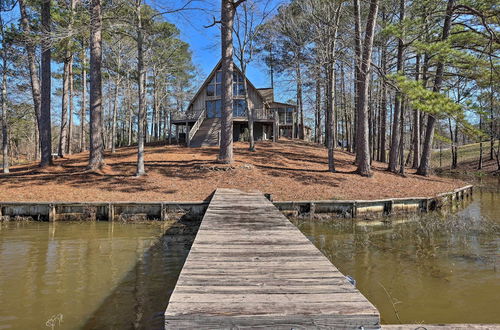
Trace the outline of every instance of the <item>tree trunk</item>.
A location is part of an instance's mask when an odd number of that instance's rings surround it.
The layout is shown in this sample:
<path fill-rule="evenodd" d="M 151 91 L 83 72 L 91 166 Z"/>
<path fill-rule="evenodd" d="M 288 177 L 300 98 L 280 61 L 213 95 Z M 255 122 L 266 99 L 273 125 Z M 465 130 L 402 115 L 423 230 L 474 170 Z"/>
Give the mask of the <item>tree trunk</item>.
<path fill-rule="evenodd" d="M 359 5 L 359 0 L 353 0 L 353 4 L 355 24 L 355 34 L 354 38 L 355 44 L 355 58 L 354 63 L 355 67 L 354 72 L 354 109 L 355 107 L 354 116 L 354 130 L 355 134 L 353 137 L 354 150 L 356 151 L 355 164 L 359 164 L 359 157 L 360 153 L 357 152 L 358 146 L 358 141 L 360 140 L 362 132 L 359 126 L 360 119 L 359 116 L 360 109 L 359 102 L 359 98 L 361 94 L 361 87 L 360 85 L 361 81 L 361 77 L 362 53 L 361 30 L 361 17 Z"/>
<path fill-rule="evenodd" d="M 420 165 L 417 171 L 417 174 L 427 176 L 430 174 L 430 162 L 431 158 L 432 146 L 433 139 L 436 119 L 433 115 L 429 115 L 428 117 L 423 149 L 422 154 Z M 450 31 L 454 5 L 456 0 L 448 0 L 446 12 L 446 16 L 444 22 L 441 41 L 447 41 Z M 437 65 L 436 70 L 434 84 L 433 88 L 433 92 L 438 93 L 440 92 L 443 78 L 444 64 L 441 60 Z"/>
<path fill-rule="evenodd" d="M 345 82 L 345 74 L 343 62 L 341 62 L 340 65 L 341 82 L 340 91 L 342 96 L 343 102 L 343 107 L 344 129 L 344 138 L 346 146 L 346 150 L 349 151 L 351 150 L 350 133 L 350 127 L 349 123 L 350 119 L 348 115 L 347 107 L 347 100 Z M 343 142 L 343 146 L 344 148 L 344 144 Z"/>
<path fill-rule="evenodd" d="M 41 131 L 40 124 L 40 108 L 41 98 L 40 83 L 38 73 L 38 69 L 36 63 L 36 52 L 35 45 L 31 39 L 31 31 L 28 16 L 26 10 L 25 4 L 25 0 L 19 0 L 19 5 L 21 17 L 21 24 L 23 31 L 25 35 L 24 38 L 25 38 L 24 42 L 27 54 L 31 86 L 32 95 L 34 108 L 34 112 L 36 120 L 37 137 Z M 34 158 L 38 161 L 38 151 L 40 147 L 39 139 L 36 139 L 37 143 L 35 147 L 36 152 L 37 156 Z"/>
<path fill-rule="evenodd" d="M 69 83 L 69 59 L 65 57 L 63 68 L 63 87 L 62 91 L 61 114 L 61 118 L 60 131 L 58 151 L 58 156 L 63 158 L 66 152 L 67 138 L 67 126 L 68 122 L 67 117 L 68 99 Z"/>
<path fill-rule="evenodd" d="M 119 57 L 117 60 L 117 72 L 118 70 L 117 76 L 115 82 L 114 98 L 113 105 L 112 124 L 111 135 L 111 151 L 113 154 L 116 150 L 117 119 L 118 105 L 118 96 L 121 80 L 120 71 L 121 73 L 121 60 Z"/>
<path fill-rule="evenodd" d="M 452 168 L 455 169 L 458 167 L 458 126 L 456 121 L 455 124 L 455 128 L 453 146 L 454 144 L 454 149 L 452 163 Z"/>
<path fill-rule="evenodd" d="M 420 138 L 420 111 L 417 109 L 413 109 L 413 161 L 412 168 L 417 169 L 419 165 L 420 159 L 420 147 L 421 143 Z M 415 78 L 418 82 L 420 78 L 420 56 L 419 54 L 416 55 Z"/>
<path fill-rule="evenodd" d="M 356 142 L 357 147 L 356 150 L 358 164 L 357 173 L 363 176 L 371 176 L 372 174 L 370 162 L 370 155 L 368 129 L 368 110 L 367 103 L 369 83 L 369 73 L 371 65 L 371 59 L 376 21 L 378 9 L 379 0 L 371 0 L 369 12 L 367 20 L 365 36 L 363 47 L 362 60 L 360 67 L 359 78 L 358 101 L 358 127 L 359 131 L 358 138 Z M 353 0 L 356 2 L 359 0 Z"/>
<path fill-rule="evenodd" d="M 67 148 L 66 153 L 68 154 L 72 154 L 72 147 L 73 125 L 73 114 L 74 110 L 73 95 L 74 89 L 73 68 L 73 56 L 72 58 L 69 65 L 69 91 L 68 95 L 69 107 L 69 113 L 68 134 Z"/>
<path fill-rule="evenodd" d="M 396 91 L 393 118 L 393 125 L 392 130 L 391 145 L 389 155 L 389 163 L 388 170 L 395 173 L 397 170 L 400 139 L 404 138 L 400 134 L 400 126 L 399 128 L 401 114 L 402 110 L 402 93 L 398 90 Z M 404 74 L 403 69 L 404 44 L 402 38 L 399 38 L 398 42 L 397 59 L 397 74 Z M 400 0 L 400 9 L 399 22 L 402 23 L 404 19 L 405 15 L 405 0 Z"/>
<path fill-rule="evenodd" d="M 116 134 L 117 120 L 118 100 L 119 82 L 119 78 L 117 78 L 115 82 L 115 87 L 113 105 L 112 123 L 111 134 L 111 152 L 115 154 L 116 148 Z"/>
<path fill-rule="evenodd" d="M 233 26 L 235 13 L 237 4 L 230 0 L 222 0 L 221 7 L 221 37 L 222 69 L 222 91 L 221 100 L 222 106 L 220 147 L 218 160 L 219 162 L 228 164 L 233 162 Z"/>
<path fill-rule="evenodd" d="M 129 75 L 127 72 L 126 82 L 125 95 L 127 107 L 126 109 L 127 113 L 126 112 L 127 128 L 126 127 L 127 134 L 127 146 L 131 146 L 132 142 L 133 119 L 132 105 L 131 96 L 131 91 Z"/>
<path fill-rule="evenodd" d="M 138 77 L 138 123 L 137 140 L 138 144 L 137 155 L 137 165 L 136 176 L 141 176 L 145 174 L 144 161 L 144 156 L 145 122 L 146 118 L 145 103 L 145 78 L 144 61 L 143 40 L 141 4 L 142 4 L 142 0 L 136 0 L 137 30 L 137 49 L 138 59 L 137 63 Z"/>
<path fill-rule="evenodd" d="M 2 37 L 2 80 L 0 108 L 1 113 L 2 131 L 2 167 L 3 173 L 9 173 L 9 140 L 8 127 L 7 104 L 7 50 L 9 46 L 6 43 L 4 24 L 2 17 L 0 17 L 0 25 Z"/>
<path fill-rule="evenodd" d="M 172 143 L 172 111 L 167 112 L 169 113 L 169 119 L 168 126 L 169 124 L 168 137 L 168 142 L 170 146 Z"/>
<path fill-rule="evenodd" d="M 386 149 L 387 141 L 386 143 L 387 133 L 387 88 L 386 84 L 382 79 L 381 86 L 381 100 L 380 105 L 381 109 L 380 130 L 380 155 L 379 160 L 384 163 L 387 161 L 386 156 Z M 385 38 L 382 46 L 381 57 L 381 66 L 382 74 L 386 76 L 387 70 L 387 44 Z M 385 11 L 382 14 L 382 19 L 385 23 L 387 19 Z"/>
<path fill-rule="evenodd" d="M 300 67 L 300 63 L 299 61 L 296 65 L 297 90 L 297 103 L 299 114 L 299 118 L 298 137 L 303 140 L 305 139 L 304 113 L 303 112 L 302 79 L 301 69 Z M 300 59 L 297 60 L 300 61 Z"/>
<path fill-rule="evenodd" d="M 327 103 L 327 121 L 326 125 L 327 129 L 327 134 L 328 164 L 328 170 L 331 172 L 335 172 L 334 149 L 335 142 L 334 129 L 335 120 L 334 115 L 334 74 L 333 65 L 327 65 L 327 74 L 326 72 L 327 80 L 326 89 L 327 97 L 326 95 Z"/>
<path fill-rule="evenodd" d="M 490 65 L 490 84 L 489 82 L 490 88 L 489 102 L 490 108 L 490 160 L 493 160 L 494 153 L 495 131 L 494 110 L 494 93 L 493 72 L 493 68 L 494 70 L 493 62 L 491 54 L 489 57 Z"/>
<path fill-rule="evenodd" d="M 400 108 L 401 106 L 400 113 L 400 131 L 399 152 L 399 156 L 400 160 L 399 161 L 400 165 L 399 174 L 403 176 L 405 175 L 404 146 L 404 109 L 405 103 L 404 105 L 404 100 L 401 95 L 401 103 Z"/>
<path fill-rule="evenodd" d="M 153 78 L 153 121 L 152 119 L 153 127 L 153 133 L 154 141 L 158 141 L 160 136 L 159 132 L 160 128 L 160 111 L 158 99 L 157 82 L 156 75 L 154 75 Z"/>
<path fill-rule="evenodd" d="M 480 136 L 479 156 L 478 166 L 478 170 L 481 170 L 483 166 L 483 138 L 484 137 Z M 483 122 L 482 118 L 483 118 L 481 114 L 479 114 L 479 129 L 482 133 L 483 126 Z"/>
<path fill-rule="evenodd" d="M 52 146 L 51 142 L 52 138 L 51 131 L 51 46 L 50 35 L 51 15 L 50 11 L 51 5 L 51 0 L 43 0 L 41 8 L 41 20 L 43 37 L 42 42 L 41 73 L 41 93 L 40 116 L 40 133 L 41 157 L 40 166 L 44 167 L 52 164 Z"/>
<path fill-rule="evenodd" d="M 91 0 L 90 13 L 91 24 L 90 47 L 90 140 L 89 169 L 94 170 L 101 169 L 104 165 L 104 151 L 102 123 L 103 122 L 102 115 L 103 108 L 102 103 L 102 75 L 101 71 L 102 61 L 102 25 L 101 0 Z"/>
<path fill-rule="evenodd" d="M 380 128 L 380 155 L 379 160 L 384 163 L 387 161 L 386 156 L 386 149 L 387 141 L 386 143 L 387 133 L 387 93 L 386 86 L 385 82 L 382 82 L 381 91 L 381 101 Z"/>
<path fill-rule="evenodd" d="M 81 100 L 82 104 L 80 112 L 80 153 L 86 149 L 86 140 L 85 127 L 87 107 L 87 82 L 86 59 L 86 49 L 84 40 L 82 38 L 82 51 L 81 55 L 82 67 L 82 87 Z"/>
<path fill-rule="evenodd" d="M 68 49 L 69 60 L 68 71 L 69 85 L 68 92 L 69 114 L 68 122 L 67 143 L 65 146 L 67 155 L 72 153 L 72 145 L 73 123 L 73 89 L 74 85 L 73 76 L 73 53 L 72 49 Z M 77 0 L 70 0 L 70 22 L 68 28 L 68 37 L 72 38 L 73 31 L 74 17 L 75 9 Z"/>
<path fill-rule="evenodd" d="M 315 94 L 315 98 L 316 124 L 315 134 L 316 142 L 317 143 L 321 144 L 322 142 L 322 138 L 321 119 L 322 121 L 321 114 L 321 84 L 319 79 L 317 79 L 316 84 Z"/>
<path fill-rule="evenodd" d="M 248 106 L 249 102 L 248 91 L 248 87 L 246 75 L 246 63 L 242 60 L 241 60 L 242 75 L 243 81 L 244 90 L 245 108 L 247 114 L 249 134 L 249 151 L 255 151 L 254 125 L 254 109 L 252 109 Z M 243 58 L 244 54 L 241 54 L 241 59 L 244 59 Z"/>

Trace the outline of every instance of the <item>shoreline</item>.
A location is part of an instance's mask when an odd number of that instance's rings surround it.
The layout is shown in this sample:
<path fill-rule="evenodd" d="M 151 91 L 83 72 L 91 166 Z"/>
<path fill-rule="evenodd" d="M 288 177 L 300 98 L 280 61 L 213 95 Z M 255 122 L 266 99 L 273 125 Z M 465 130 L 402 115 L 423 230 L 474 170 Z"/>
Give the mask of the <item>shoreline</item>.
<path fill-rule="evenodd" d="M 0 201 L 0 217 L 14 218 L 18 217 L 46 221 L 76 221 L 81 220 L 118 221 L 125 221 L 133 219 L 169 221 L 171 215 L 184 214 L 197 217 L 203 215 L 209 205 L 209 200 L 184 202 L 180 201 L 146 202 L 129 201 L 125 202 L 16 202 Z M 273 201 L 271 194 L 264 194 L 282 213 L 288 216 L 306 216 L 313 217 L 319 214 L 324 214 L 344 218 L 362 219 L 400 214 L 425 213 L 451 206 L 456 202 L 472 198 L 473 185 L 467 185 L 448 192 L 438 194 L 433 197 L 392 198 L 372 200 L 313 200 L 291 201 Z"/>

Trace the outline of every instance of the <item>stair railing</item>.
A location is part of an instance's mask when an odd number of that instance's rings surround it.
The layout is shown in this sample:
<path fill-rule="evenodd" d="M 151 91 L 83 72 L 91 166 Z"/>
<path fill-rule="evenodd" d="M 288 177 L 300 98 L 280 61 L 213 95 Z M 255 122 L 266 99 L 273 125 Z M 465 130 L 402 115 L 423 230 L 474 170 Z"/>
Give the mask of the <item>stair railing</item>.
<path fill-rule="evenodd" d="M 199 114 L 197 119 L 192 128 L 189 130 L 187 143 L 188 147 L 190 146 L 190 142 L 198 130 L 201 126 L 202 123 L 205 118 L 205 115 L 206 111 L 204 108 Z"/>

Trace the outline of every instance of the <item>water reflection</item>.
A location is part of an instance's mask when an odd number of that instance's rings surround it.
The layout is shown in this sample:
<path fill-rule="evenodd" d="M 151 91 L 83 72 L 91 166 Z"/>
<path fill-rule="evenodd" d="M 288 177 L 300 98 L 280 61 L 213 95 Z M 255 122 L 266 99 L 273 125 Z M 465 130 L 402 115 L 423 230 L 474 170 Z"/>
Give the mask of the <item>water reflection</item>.
<path fill-rule="evenodd" d="M 196 226 L 179 225 L 168 227 L 161 223 L 135 224 L 109 223 L 105 222 L 65 223 L 12 222 L 0 224 L 0 319 L 0 328 L 10 328 L 25 329 L 46 328 L 46 322 L 52 319 L 56 329 L 93 328 L 121 329 L 128 328 L 151 328 L 163 325 L 162 314 L 193 240 Z"/>
<path fill-rule="evenodd" d="M 352 221 L 331 220 L 327 221 L 292 220 L 311 241 L 344 273 L 354 277 L 361 292 L 381 311 L 382 323 L 500 323 L 500 314 L 498 310 L 500 291 L 499 253 L 500 249 L 500 193 L 494 189 L 477 189 L 474 195 L 474 201 L 459 213 L 442 215 L 433 214 L 396 220 L 391 223 L 372 225 L 360 225 Z"/>

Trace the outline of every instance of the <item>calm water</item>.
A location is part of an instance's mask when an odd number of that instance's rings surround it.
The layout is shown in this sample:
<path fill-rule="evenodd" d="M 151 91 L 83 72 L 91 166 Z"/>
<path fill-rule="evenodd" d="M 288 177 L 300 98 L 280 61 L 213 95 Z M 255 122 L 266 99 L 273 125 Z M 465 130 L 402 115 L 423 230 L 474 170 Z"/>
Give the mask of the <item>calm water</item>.
<path fill-rule="evenodd" d="M 103 222 L 71 223 L 12 222 L 0 224 L 0 328 L 29 329 L 70 329 L 80 328 L 99 329 L 161 328 L 163 322 L 163 315 L 167 302 L 194 238 L 194 228 L 168 227 L 159 223 L 141 224 L 128 224 Z"/>
<path fill-rule="evenodd" d="M 17 222 L 0 223 L 0 328 L 29 329 L 128 329 L 161 328 L 163 324 L 163 312 L 194 238 L 199 222 L 182 221 L 174 226 L 155 222 L 144 224 L 130 224 L 101 222 L 63 223 Z M 322 221 L 292 220 L 330 260 L 344 273 L 355 277 L 358 287 L 381 311 L 383 323 L 500 323 L 500 185 L 496 183 L 476 191 L 473 202 L 457 214 L 438 217 L 434 215 L 395 220 L 392 224 L 357 224 L 349 220 L 332 220 Z"/>
<path fill-rule="evenodd" d="M 395 219 L 392 224 L 356 224 L 352 221 L 326 220 L 322 221 L 292 220 L 301 230 L 342 272 L 355 278 L 358 288 L 381 312 L 382 323 L 500 323 L 500 185 L 495 183 L 476 191 L 473 202 L 457 213 L 439 216 L 435 214 L 407 219 Z"/>

